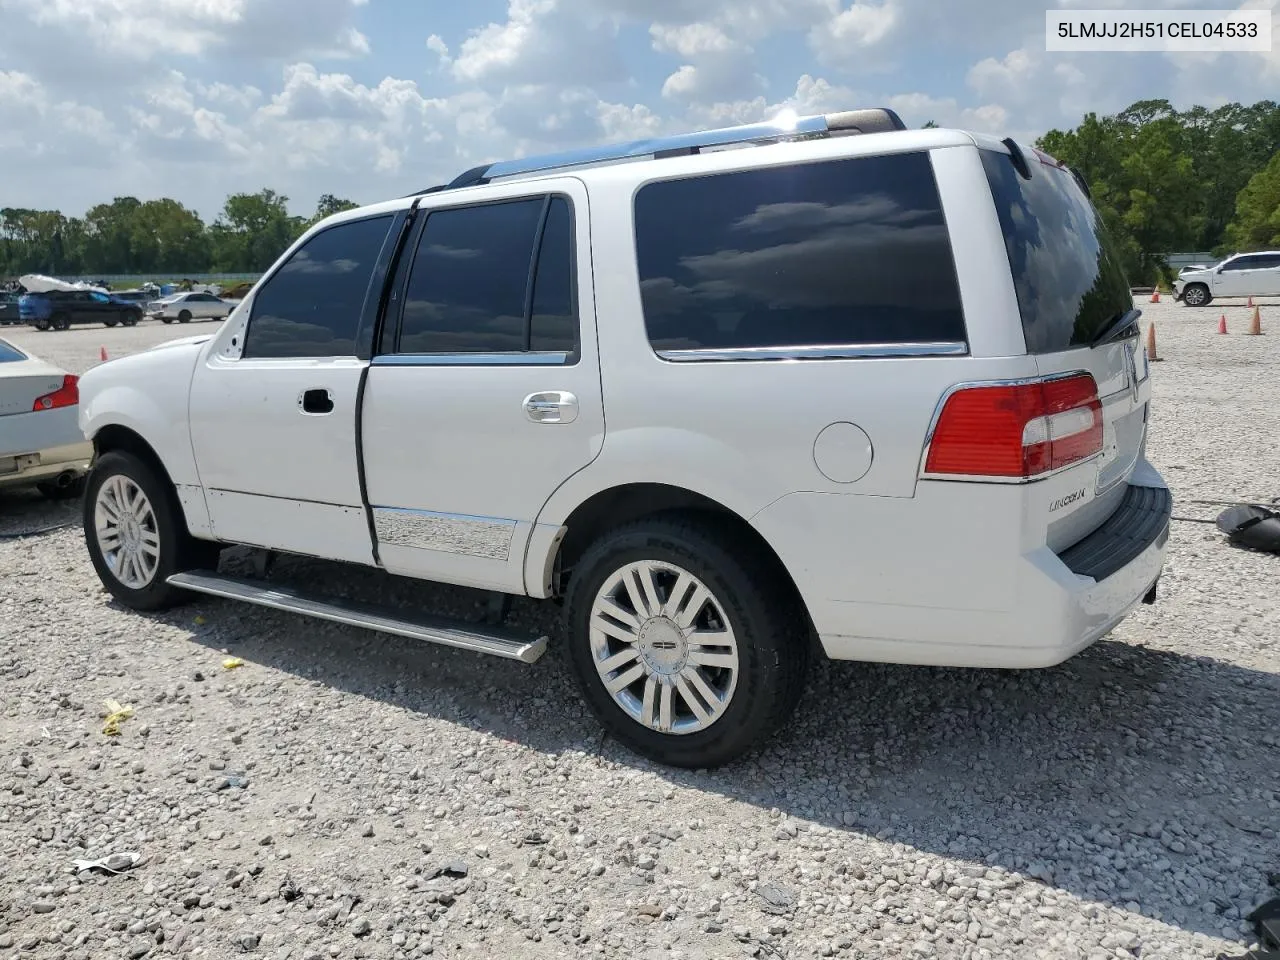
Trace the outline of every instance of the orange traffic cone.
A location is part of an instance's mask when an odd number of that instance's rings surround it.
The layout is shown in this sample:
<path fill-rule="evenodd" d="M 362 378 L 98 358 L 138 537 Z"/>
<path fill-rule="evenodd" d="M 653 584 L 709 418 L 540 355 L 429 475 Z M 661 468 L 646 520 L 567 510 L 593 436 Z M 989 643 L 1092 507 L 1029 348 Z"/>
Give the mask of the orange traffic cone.
<path fill-rule="evenodd" d="M 1227 323 L 1225 315 L 1224 313 L 1220 319 L 1218 327 L 1218 334 L 1227 334 Z"/>
<path fill-rule="evenodd" d="M 108 355 L 105 346 L 100 347 L 100 361 L 105 363 L 108 359 Z"/>
<path fill-rule="evenodd" d="M 1262 331 L 1261 332 L 1260 312 L 1259 308 L 1255 305 L 1250 319 L 1250 323 L 1247 335 L 1261 335 Z"/>
<path fill-rule="evenodd" d="M 1154 323 L 1148 325 L 1146 345 L 1146 351 L 1149 362 L 1157 362 L 1162 359 L 1157 355 L 1156 340 L 1156 336 L 1154 327 Z"/>
<path fill-rule="evenodd" d="M 1158 289 L 1154 290 L 1150 300 L 1151 303 L 1160 303 L 1160 293 Z"/>

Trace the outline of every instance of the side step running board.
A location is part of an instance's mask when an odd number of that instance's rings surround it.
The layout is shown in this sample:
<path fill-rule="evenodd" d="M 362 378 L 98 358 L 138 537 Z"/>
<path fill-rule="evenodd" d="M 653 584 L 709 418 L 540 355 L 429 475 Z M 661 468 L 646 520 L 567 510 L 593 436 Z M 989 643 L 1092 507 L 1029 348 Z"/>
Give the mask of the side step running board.
<path fill-rule="evenodd" d="M 545 635 L 536 639 L 525 638 L 510 632 L 460 621 L 422 615 L 407 615 L 402 611 L 344 600 L 323 599 L 251 579 L 227 576 L 208 571 L 191 571 L 174 574 L 167 579 L 168 584 L 191 591 L 250 603 L 298 614 L 529 663 L 535 662 L 546 650 L 548 639 Z"/>

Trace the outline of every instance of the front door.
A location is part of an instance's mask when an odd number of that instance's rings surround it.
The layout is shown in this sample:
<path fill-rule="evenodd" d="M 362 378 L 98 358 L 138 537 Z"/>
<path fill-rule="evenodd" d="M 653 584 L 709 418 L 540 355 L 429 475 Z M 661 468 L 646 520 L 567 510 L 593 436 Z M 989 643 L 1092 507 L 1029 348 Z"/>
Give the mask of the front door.
<path fill-rule="evenodd" d="M 215 536 L 221 540 L 346 561 L 373 563 L 371 540 L 361 494 L 356 453 L 356 413 L 359 384 L 368 361 L 358 358 L 357 334 L 378 299 L 375 271 L 395 218 L 385 215 L 340 223 L 315 235 L 294 251 L 254 294 L 243 344 L 235 351 L 210 352 L 194 372 L 190 404 L 192 442 Z"/>
<path fill-rule="evenodd" d="M 463 207 L 445 194 L 421 208 L 414 244 L 402 259 L 381 351 L 372 361 L 363 409 L 364 464 L 380 562 L 393 573 L 516 593 L 524 592 L 524 552 L 539 511 L 556 489 L 598 455 L 604 440 L 604 416 L 596 341 L 587 196 L 579 180 L 541 181 L 534 195 L 527 184 L 492 187 Z"/>

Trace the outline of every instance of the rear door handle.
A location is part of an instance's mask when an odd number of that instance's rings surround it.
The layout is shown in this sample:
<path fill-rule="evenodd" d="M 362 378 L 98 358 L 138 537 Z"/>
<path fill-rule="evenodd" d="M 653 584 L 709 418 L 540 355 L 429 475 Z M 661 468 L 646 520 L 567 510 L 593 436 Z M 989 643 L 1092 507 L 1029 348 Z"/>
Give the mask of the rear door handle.
<path fill-rule="evenodd" d="M 307 415 L 326 415 L 334 411 L 334 402 L 330 391 L 326 388 L 313 388 L 304 391 L 299 397 L 298 402 L 301 412 Z"/>
<path fill-rule="evenodd" d="M 579 407 L 577 397 L 570 392 L 560 391 L 550 391 L 531 394 L 525 398 L 523 405 L 526 414 L 530 420 L 536 423 L 570 423 L 577 419 Z"/>

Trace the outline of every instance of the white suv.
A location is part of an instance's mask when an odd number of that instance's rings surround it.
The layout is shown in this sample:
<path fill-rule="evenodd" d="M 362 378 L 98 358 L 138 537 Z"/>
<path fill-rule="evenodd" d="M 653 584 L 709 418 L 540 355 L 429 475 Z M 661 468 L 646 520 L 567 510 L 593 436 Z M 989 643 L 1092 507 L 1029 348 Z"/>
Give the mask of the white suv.
<path fill-rule="evenodd" d="M 1175 298 L 1190 306 L 1207 306 L 1214 298 L 1280 296 L 1280 251 L 1263 251 L 1232 256 L 1215 265 L 1199 269 L 1182 271 L 1173 284 Z"/>
<path fill-rule="evenodd" d="M 394 574 L 562 602 L 566 651 L 585 697 L 606 726 L 635 750 L 673 765 L 714 766 L 738 756 L 780 725 L 797 704 L 812 647 L 835 659 L 1026 669 L 1060 663 L 1107 633 L 1140 601 L 1153 602 L 1165 552 L 1172 498 L 1144 455 L 1150 386 L 1130 291 L 1081 181 L 1053 158 L 1010 142 L 945 129 L 906 130 L 891 111 L 866 110 L 487 165 L 446 186 L 334 216 L 312 228 L 267 273 L 219 331 L 97 366 L 80 381 L 82 426 L 97 448 L 84 506 L 88 550 L 107 589 L 134 609 L 163 608 L 199 591 L 528 661 L 548 642 L 496 628 L 368 607 L 216 572 L 218 545 L 237 544 L 376 567 Z"/>

